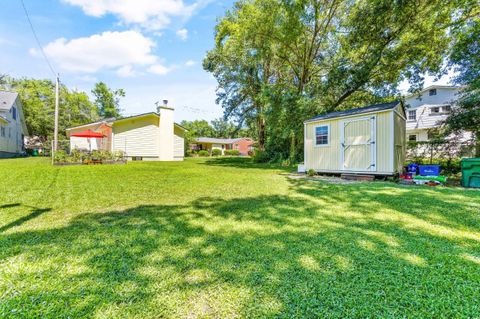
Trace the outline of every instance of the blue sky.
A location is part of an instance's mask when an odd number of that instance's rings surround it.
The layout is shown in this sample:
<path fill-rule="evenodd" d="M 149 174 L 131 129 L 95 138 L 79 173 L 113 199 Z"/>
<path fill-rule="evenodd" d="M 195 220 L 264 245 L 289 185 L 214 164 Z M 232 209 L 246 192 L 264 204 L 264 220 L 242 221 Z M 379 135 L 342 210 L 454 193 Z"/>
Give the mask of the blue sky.
<path fill-rule="evenodd" d="M 70 87 L 89 92 L 96 81 L 104 81 L 112 88 L 125 88 L 126 96 L 121 103 L 125 116 L 155 110 L 154 103 L 167 98 L 175 109 L 175 120 L 212 119 L 222 116 L 222 108 L 215 104 L 216 79 L 202 69 L 201 62 L 206 53 L 214 44 L 214 27 L 217 21 L 233 4 L 233 0 L 217 1 L 207 0 L 24 0 L 32 21 L 42 45 L 54 68 L 60 75 L 62 81 Z M 17 77 L 54 78 L 38 49 L 24 13 L 20 0 L 2 0 L 0 15 L 0 72 Z M 445 77 L 436 83 L 447 84 L 449 79 Z M 426 85 L 432 84 L 432 78 L 427 78 Z M 400 89 L 406 90 L 409 85 L 403 84 Z"/>
<path fill-rule="evenodd" d="M 70 87 L 89 92 L 96 81 L 105 81 L 111 88 L 124 88 L 127 94 L 122 103 L 125 115 L 155 110 L 154 102 L 165 99 L 176 109 L 175 117 L 177 121 L 201 118 L 209 120 L 222 116 L 222 108 L 214 103 L 216 82 L 213 77 L 202 69 L 201 63 L 206 51 L 213 47 L 215 21 L 234 3 L 227 1 L 131 0 L 24 0 L 37 34 L 55 70 L 60 73 L 61 80 Z M 0 15 L 0 72 L 17 77 L 54 78 L 37 47 L 25 16 L 20 0 L 2 0 Z"/>

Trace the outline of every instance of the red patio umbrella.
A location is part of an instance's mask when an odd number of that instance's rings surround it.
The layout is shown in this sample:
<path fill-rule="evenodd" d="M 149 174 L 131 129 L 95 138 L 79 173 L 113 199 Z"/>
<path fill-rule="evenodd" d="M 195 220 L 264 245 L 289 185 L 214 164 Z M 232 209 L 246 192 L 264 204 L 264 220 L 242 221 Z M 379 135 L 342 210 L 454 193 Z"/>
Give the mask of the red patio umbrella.
<path fill-rule="evenodd" d="M 75 137 L 92 138 L 102 138 L 106 136 L 101 133 L 92 131 L 92 130 L 87 129 L 87 130 L 76 133 L 71 134 L 71 136 Z"/>
<path fill-rule="evenodd" d="M 90 138 L 102 138 L 106 137 L 104 134 L 87 129 L 87 130 L 76 133 L 74 133 L 69 136 L 74 137 L 88 138 L 88 141 L 90 150 L 91 152 L 91 145 Z"/>

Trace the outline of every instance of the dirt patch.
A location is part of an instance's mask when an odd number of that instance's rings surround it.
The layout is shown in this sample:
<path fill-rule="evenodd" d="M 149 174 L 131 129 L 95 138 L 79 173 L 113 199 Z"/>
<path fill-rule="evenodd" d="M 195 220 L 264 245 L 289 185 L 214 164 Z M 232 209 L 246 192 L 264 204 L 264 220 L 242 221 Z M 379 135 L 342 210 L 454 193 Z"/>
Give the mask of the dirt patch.
<path fill-rule="evenodd" d="M 350 180 L 346 180 L 341 178 L 337 176 L 321 175 L 309 176 L 305 174 L 299 173 L 293 173 L 288 175 L 288 178 L 295 179 L 297 180 L 300 179 L 319 181 L 322 181 L 334 184 L 349 184 L 362 182 L 360 181 Z"/>

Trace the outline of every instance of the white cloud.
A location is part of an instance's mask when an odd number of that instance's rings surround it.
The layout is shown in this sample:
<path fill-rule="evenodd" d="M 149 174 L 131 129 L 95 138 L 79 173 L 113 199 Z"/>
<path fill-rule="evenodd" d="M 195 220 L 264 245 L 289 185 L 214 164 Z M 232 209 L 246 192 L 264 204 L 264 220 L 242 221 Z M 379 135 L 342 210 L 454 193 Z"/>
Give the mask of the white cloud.
<path fill-rule="evenodd" d="M 163 65 L 159 64 L 155 64 L 151 66 L 148 69 L 149 72 L 159 75 L 164 75 L 170 72 L 171 70 L 171 68 L 169 68 Z"/>
<path fill-rule="evenodd" d="M 73 72 L 78 72 L 93 73 L 103 69 L 117 69 L 118 74 L 122 76 L 129 76 L 133 71 L 132 65 L 150 65 L 156 63 L 158 58 L 150 52 L 154 46 L 154 42 L 140 33 L 135 31 L 115 32 L 109 31 L 88 37 L 73 39 L 68 41 L 64 38 L 58 39 L 46 45 L 44 49 L 46 54 L 56 62 L 62 69 Z M 30 53 L 34 55 L 38 55 L 38 51 L 31 48 Z"/>
<path fill-rule="evenodd" d="M 176 35 L 182 40 L 186 40 L 188 37 L 188 30 L 184 28 L 176 31 Z"/>
<path fill-rule="evenodd" d="M 133 69 L 131 65 L 125 65 L 117 69 L 116 73 L 121 77 L 132 77 L 136 75 L 136 73 Z"/>
<path fill-rule="evenodd" d="M 185 62 L 185 66 L 188 67 L 190 67 L 196 64 L 196 62 L 192 60 L 188 60 Z"/>
<path fill-rule="evenodd" d="M 85 14 L 96 17 L 100 17 L 106 14 L 113 14 L 123 22 L 127 24 L 138 24 L 145 28 L 152 30 L 156 30 L 163 29 L 171 23 L 173 18 L 181 18 L 186 19 L 190 17 L 199 6 L 198 2 L 191 5 L 184 4 L 183 0 L 92 0 L 62 0 L 69 4 L 81 7 Z"/>

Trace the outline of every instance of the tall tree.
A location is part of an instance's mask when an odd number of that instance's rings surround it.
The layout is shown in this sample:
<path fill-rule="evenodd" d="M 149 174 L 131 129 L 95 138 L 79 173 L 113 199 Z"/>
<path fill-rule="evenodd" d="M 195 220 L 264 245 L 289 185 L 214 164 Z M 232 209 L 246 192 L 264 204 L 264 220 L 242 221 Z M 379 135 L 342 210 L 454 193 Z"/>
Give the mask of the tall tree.
<path fill-rule="evenodd" d="M 466 26 L 460 29 L 455 31 L 456 39 L 451 51 L 450 62 L 455 68 L 458 73 L 455 79 L 457 84 L 464 85 L 458 103 L 458 107 L 453 109 L 451 115 L 446 119 L 447 129 L 447 133 L 453 132 L 466 131 L 471 132 L 475 148 L 475 156 L 480 158 L 480 19 L 477 17 L 468 22 Z"/>
<path fill-rule="evenodd" d="M 27 127 L 31 136 L 38 136 L 44 141 L 53 137 L 54 121 L 55 85 L 52 80 L 44 80 L 23 78 L 19 79 L 7 78 L 7 84 L 11 90 L 18 92 L 22 103 Z M 60 140 L 65 139 L 66 135 L 65 130 L 66 128 L 91 122 L 98 119 L 98 109 L 89 99 L 88 95 L 84 92 L 72 91 L 67 88 L 64 84 L 61 84 L 59 92 L 59 136 Z"/>
<path fill-rule="evenodd" d="M 259 144 L 265 146 L 270 153 L 281 153 L 286 157 L 293 152 L 289 148 L 296 147 L 298 155 L 303 144 L 303 120 L 319 113 L 355 107 L 362 104 L 392 99 L 399 81 L 406 80 L 421 87 L 423 79 L 419 74 L 441 72 L 441 66 L 450 42 L 449 28 L 460 20 L 465 13 L 461 9 L 465 0 L 447 2 L 438 0 L 399 1 L 383 0 L 351 1 L 347 0 L 244 0 L 236 3 L 233 9 L 217 25 L 215 47 L 208 53 L 203 67 L 212 73 L 218 81 L 218 100 L 224 108 L 226 116 L 257 123 Z"/>
<path fill-rule="evenodd" d="M 120 98 L 125 97 L 125 92 L 123 89 L 113 90 L 108 87 L 104 82 L 97 82 L 92 92 L 95 97 L 95 103 L 98 107 L 100 116 L 103 118 L 115 117 L 116 118 L 121 117 L 121 111 L 119 103 L 120 103 Z"/>

